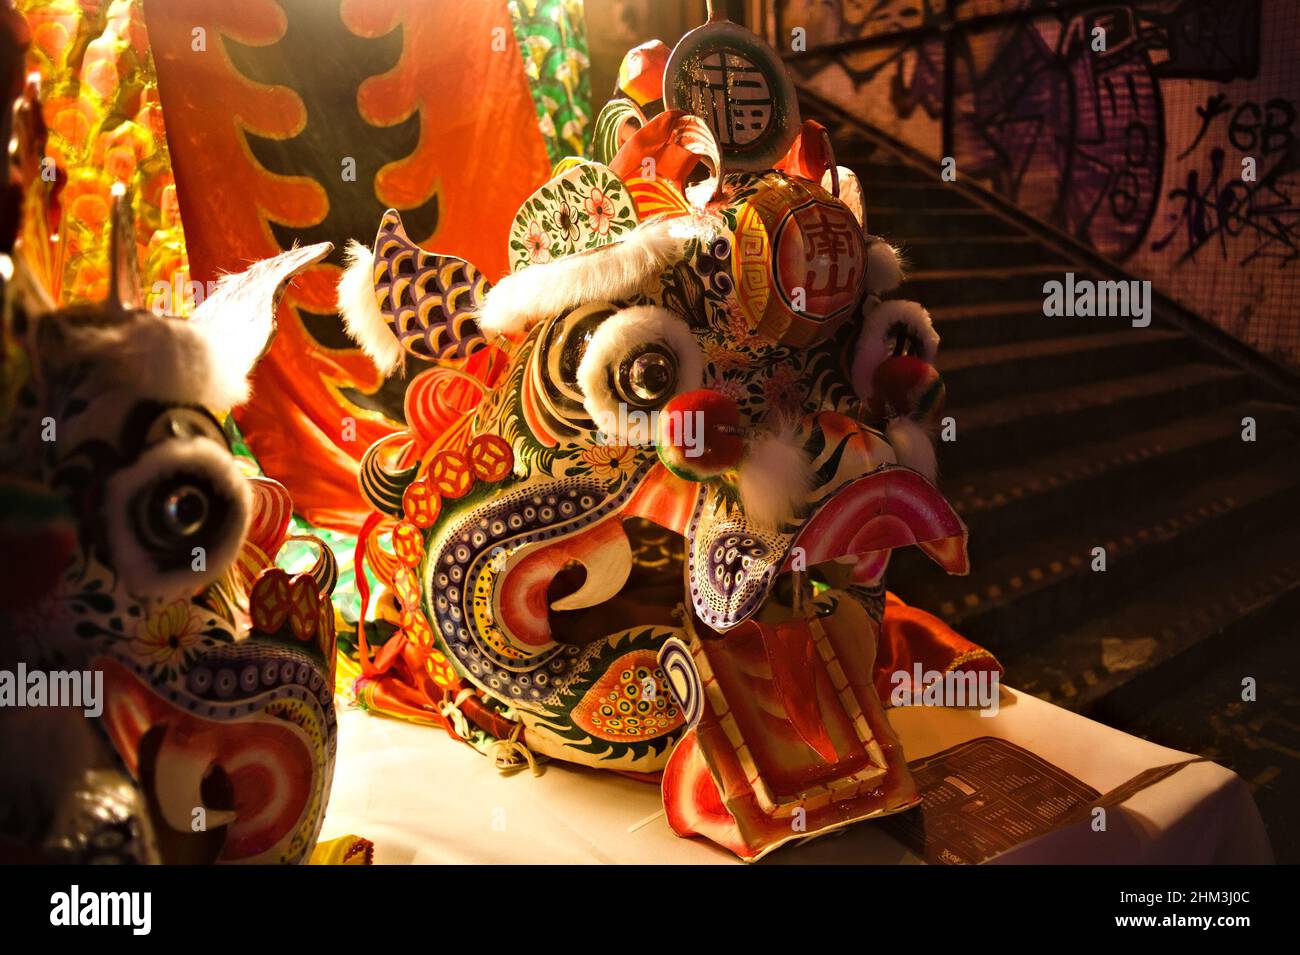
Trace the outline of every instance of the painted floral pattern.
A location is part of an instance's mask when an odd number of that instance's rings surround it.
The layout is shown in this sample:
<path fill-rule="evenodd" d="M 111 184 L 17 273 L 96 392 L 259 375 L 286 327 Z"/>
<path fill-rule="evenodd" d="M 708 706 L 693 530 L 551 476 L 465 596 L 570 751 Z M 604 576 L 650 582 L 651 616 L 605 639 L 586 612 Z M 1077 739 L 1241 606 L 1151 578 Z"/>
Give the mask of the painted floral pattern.
<path fill-rule="evenodd" d="M 592 188 L 584 202 L 584 209 L 591 222 L 594 229 L 600 236 L 607 235 L 614 212 L 613 204 L 605 194 L 598 188 Z"/>
<path fill-rule="evenodd" d="M 511 229 L 509 248 L 511 270 L 515 271 L 528 265 L 545 262 L 609 244 L 635 227 L 637 218 L 632 198 L 624 184 L 603 165 L 585 162 L 571 168 L 542 186 L 522 206 Z"/>
<path fill-rule="evenodd" d="M 157 608 L 140 622 L 129 646 L 132 654 L 155 670 L 176 670 L 186 661 L 187 656 L 202 644 L 204 633 L 204 617 L 192 602 L 179 600 Z"/>
<path fill-rule="evenodd" d="M 636 449 L 626 446 L 594 445 L 580 450 L 576 459 L 566 472 L 567 475 L 589 474 L 609 482 L 620 482 L 637 468 L 639 456 Z"/>
<path fill-rule="evenodd" d="M 768 415 L 793 416 L 800 410 L 806 391 L 801 372 L 787 362 L 774 366 L 762 383 Z"/>
<path fill-rule="evenodd" d="M 542 263 L 549 262 L 551 258 L 550 249 L 551 242 L 550 238 L 546 233 L 540 220 L 534 219 L 529 223 L 527 235 L 524 240 L 530 263 Z"/>
<path fill-rule="evenodd" d="M 576 207 L 565 201 L 560 201 L 557 205 L 554 221 L 555 228 L 558 236 L 567 241 L 576 241 L 582 233 L 579 223 L 579 213 Z"/>

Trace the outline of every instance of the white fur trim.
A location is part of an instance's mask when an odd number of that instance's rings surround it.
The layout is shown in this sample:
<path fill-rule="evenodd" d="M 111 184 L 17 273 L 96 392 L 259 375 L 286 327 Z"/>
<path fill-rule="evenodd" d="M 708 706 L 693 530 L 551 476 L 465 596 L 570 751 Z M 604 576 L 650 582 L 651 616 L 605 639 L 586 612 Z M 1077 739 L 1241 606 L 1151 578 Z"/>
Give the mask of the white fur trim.
<path fill-rule="evenodd" d="M 898 325 L 904 325 L 917 338 L 921 351 L 917 356 L 932 364 L 937 356 L 940 341 L 929 314 L 919 303 L 903 300 L 893 300 L 873 306 L 866 316 L 856 346 L 851 371 L 852 384 L 859 398 L 865 402 L 871 397 L 874 372 L 890 353 L 889 332 Z"/>
<path fill-rule="evenodd" d="M 686 322 L 672 311 L 658 306 L 638 306 L 617 311 L 598 326 L 586 348 L 577 370 L 577 380 L 584 397 L 584 407 L 602 432 L 627 444 L 627 437 L 620 425 L 618 410 L 621 399 L 610 389 L 610 372 L 633 347 L 655 342 L 666 345 L 678 358 L 677 383 L 674 395 L 699 388 L 702 383 L 704 364 L 703 352 Z"/>
<path fill-rule="evenodd" d="M 932 438 L 920 424 L 908 417 L 898 417 L 890 421 L 886 429 L 886 437 L 894 450 L 898 463 L 918 471 L 932 483 L 936 482 L 938 469 L 935 448 Z"/>
<path fill-rule="evenodd" d="M 573 307 L 593 301 L 619 301 L 632 296 L 669 266 L 684 257 L 684 240 L 676 220 L 655 220 L 637 227 L 623 240 L 598 249 L 573 255 L 548 263 L 529 266 L 504 278 L 490 290 L 477 317 L 479 326 L 489 338 L 521 335 L 539 321 L 553 317 Z"/>
<path fill-rule="evenodd" d="M 198 404 L 220 412 L 241 404 L 249 397 L 250 387 L 244 369 L 219 362 L 203 332 L 183 319 L 157 316 L 148 312 L 124 313 L 121 321 L 111 325 L 67 327 L 63 339 L 67 348 L 54 361 L 70 364 L 79 361 L 90 362 L 106 387 L 120 385 L 165 403 Z"/>
<path fill-rule="evenodd" d="M 864 201 L 860 180 L 852 170 L 842 165 L 837 166 L 833 176 L 832 170 L 828 169 L 824 172 L 821 184 L 825 190 L 831 191 L 836 176 L 838 179 L 838 190 L 837 197 L 850 209 L 861 228 L 866 229 L 866 221 Z"/>
<path fill-rule="evenodd" d="M 350 240 L 345 250 L 346 267 L 340 278 L 337 288 L 337 305 L 347 332 L 383 375 L 388 376 L 399 367 L 405 354 L 397 338 L 381 313 L 375 293 L 373 253 L 357 241 Z"/>
<path fill-rule="evenodd" d="M 190 594 L 221 576 L 235 560 L 248 529 L 252 507 L 252 493 L 247 480 L 238 470 L 228 451 L 213 440 L 201 438 L 167 440 L 146 451 L 134 464 L 114 475 L 107 483 L 104 508 L 109 547 L 115 568 L 122 577 L 129 592 L 138 597 L 174 598 Z M 229 502 L 230 511 L 220 534 L 206 543 L 205 570 L 196 572 L 188 559 L 180 568 L 160 569 L 138 540 L 131 524 L 131 503 L 136 494 L 158 480 L 183 470 L 201 473 L 212 481 L 216 492 Z"/>
<path fill-rule="evenodd" d="M 750 441 L 746 457 L 739 469 L 739 490 L 747 520 L 759 528 L 777 530 L 788 522 L 805 506 L 814 485 L 815 473 L 800 434 L 792 425 L 785 425 Z"/>
<path fill-rule="evenodd" d="M 883 240 L 877 238 L 868 245 L 867 254 L 867 292 L 878 296 L 895 289 L 903 282 L 904 271 L 899 251 Z"/>
<path fill-rule="evenodd" d="M 250 395 L 249 377 L 258 359 L 268 350 L 276 328 L 275 314 L 281 294 L 289 281 L 298 273 L 324 258 L 333 248 L 332 243 L 324 242 L 307 246 L 295 247 L 272 257 L 255 262 L 242 272 L 223 276 L 211 294 L 195 309 L 188 322 L 189 328 L 206 341 L 210 352 L 208 378 L 210 392 L 201 402 L 213 410 L 224 411 L 246 402 Z"/>

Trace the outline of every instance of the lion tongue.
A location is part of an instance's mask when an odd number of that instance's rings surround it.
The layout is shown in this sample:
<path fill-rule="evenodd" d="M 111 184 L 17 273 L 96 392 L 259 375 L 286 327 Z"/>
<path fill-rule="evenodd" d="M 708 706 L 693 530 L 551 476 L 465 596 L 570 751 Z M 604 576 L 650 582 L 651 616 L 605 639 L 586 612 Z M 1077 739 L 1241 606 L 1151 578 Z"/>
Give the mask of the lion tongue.
<path fill-rule="evenodd" d="M 818 700 L 817 679 L 814 657 L 814 625 L 810 620 L 798 618 L 776 624 L 768 624 L 754 621 L 760 632 L 773 680 L 788 718 L 802 740 L 828 763 L 835 763 L 839 757 L 821 716 Z"/>

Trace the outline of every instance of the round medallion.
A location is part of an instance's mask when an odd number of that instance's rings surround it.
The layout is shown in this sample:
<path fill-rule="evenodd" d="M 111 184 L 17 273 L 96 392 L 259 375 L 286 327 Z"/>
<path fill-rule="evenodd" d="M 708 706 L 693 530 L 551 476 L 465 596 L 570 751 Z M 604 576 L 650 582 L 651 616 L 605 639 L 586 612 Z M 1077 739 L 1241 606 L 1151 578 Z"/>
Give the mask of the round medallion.
<path fill-rule="evenodd" d="M 786 155 L 801 125 L 794 88 L 778 56 L 759 37 L 730 21 L 711 22 L 687 34 L 675 47 L 665 70 L 664 95 L 666 106 L 698 115 L 711 127 L 729 171 L 754 171 L 768 169 Z"/>
<path fill-rule="evenodd" d="M 818 185 L 773 171 L 751 180 L 751 188 L 736 211 L 735 253 L 736 299 L 751 328 L 770 342 L 802 347 L 826 339 L 854 311 L 865 292 L 867 247 L 862 231 L 850 209 Z"/>

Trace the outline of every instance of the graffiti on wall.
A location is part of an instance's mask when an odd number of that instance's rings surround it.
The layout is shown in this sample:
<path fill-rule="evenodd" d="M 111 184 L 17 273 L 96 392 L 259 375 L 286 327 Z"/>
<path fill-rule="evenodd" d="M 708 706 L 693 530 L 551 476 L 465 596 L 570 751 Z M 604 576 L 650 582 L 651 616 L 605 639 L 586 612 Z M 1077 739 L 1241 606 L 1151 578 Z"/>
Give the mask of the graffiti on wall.
<path fill-rule="evenodd" d="M 1178 215 L 1166 234 L 1152 242 L 1151 249 L 1158 252 L 1168 249 L 1178 253 L 1180 263 L 1193 259 L 1207 246 L 1218 252 L 1222 260 L 1245 266 L 1264 259 L 1276 265 L 1288 265 L 1300 255 L 1300 207 L 1292 198 L 1296 193 L 1293 177 L 1300 169 L 1300 150 L 1296 150 L 1296 104 L 1279 96 L 1262 103 L 1248 98 L 1234 105 L 1225 94 L 1212 94 L 1197 111 L 1202 119 L 1201 130 L 1181 158 L 1197 151 L 1197 146 L 1212 132 L 1214 145 L 1167 195 L 1176 205 Z M 1244 234 L 1250 241 L 1244 254 L 1230 257 L 1229 240 Z M 1245 168 L 1254 168 L 1252 180 L 1242 178 Z"/>
<path fill-rule="evenodd" d="M 1300 321 L 1291 317 L 1288 303 L 1300 281 L 1294 266 L 1300 246 L 1300 151 L 1296 136 L 1300 75 L 1291 46 L 1300 31 L 1300 0 L 1137 0 L 1127 3 L 1084 3 L 1061 0 L 956 0 L 945 47 L 946 0 L 843 0 L 817 3 L 793 1 L 782 5 L 781 24 L 808 23 L 810 57 L 790 61 L 796 75 L 871 123 L 934 156 L 948 143 L 961 173 L 1131 270 L 1262 351 L 1300 367 Z M 817 57 L 818 42 L 875 39 L 874 43 Z"/>

